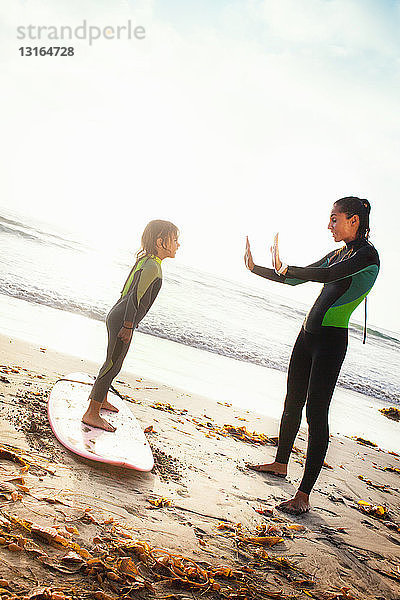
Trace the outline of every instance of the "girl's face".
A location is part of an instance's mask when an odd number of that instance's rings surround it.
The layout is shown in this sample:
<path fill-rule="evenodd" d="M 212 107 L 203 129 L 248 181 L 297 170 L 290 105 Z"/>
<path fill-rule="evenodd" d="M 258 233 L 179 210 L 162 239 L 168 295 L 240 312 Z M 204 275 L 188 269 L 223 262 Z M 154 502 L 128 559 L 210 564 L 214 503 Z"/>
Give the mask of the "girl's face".
<path fill-rule="evenodd" d="M 169 238 L 169 239 L 164 241 L 164 245 L 161 238 L 157 239 L 158 252 L 158 256 L 162 259 L 169 257 L 170 258 L 175 258 L 176 252 L 180 245 L 178 241 L 178 236 L 174 235 Z"/>
<path fill-rule="evenodd" d="M 165 244 L 167 248 L 170 253 L 168 256 L 172 258 L 174 258 L 177 250 L 178 249 L 180 245 L 177 236 L 171 236 L 166 244 Z"/>
<path fill-rule="evenodd" d="M 354 240 L 356 237 L 359 224 L 359 215 L 354 215 L 351 217 L 347 217 L 346 213 L 340 212 L 336 204 L 334 204 L 331 213 L 328 228 L 332 233 L 335 242 L 339 242 L 343 241 L 347 243 Z"/>

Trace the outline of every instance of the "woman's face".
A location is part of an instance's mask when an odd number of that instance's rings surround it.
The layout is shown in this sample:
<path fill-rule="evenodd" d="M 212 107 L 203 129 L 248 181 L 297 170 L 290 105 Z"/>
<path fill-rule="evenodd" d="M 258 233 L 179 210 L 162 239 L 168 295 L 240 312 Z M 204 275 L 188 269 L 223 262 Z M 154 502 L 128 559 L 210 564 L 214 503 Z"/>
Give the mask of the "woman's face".
<path fill-rule="evenodd" d="M 328 228 L 332 233 L 335 242 L 339 242 L 343 241 L 347 243 L 354 240 L 356 237 L 359 224 L 359 215 L 354 215 L 351 217 L 347 217 L 346 213 L 340 212 L 338 206 L 334 203 L 331 213 Z"/>

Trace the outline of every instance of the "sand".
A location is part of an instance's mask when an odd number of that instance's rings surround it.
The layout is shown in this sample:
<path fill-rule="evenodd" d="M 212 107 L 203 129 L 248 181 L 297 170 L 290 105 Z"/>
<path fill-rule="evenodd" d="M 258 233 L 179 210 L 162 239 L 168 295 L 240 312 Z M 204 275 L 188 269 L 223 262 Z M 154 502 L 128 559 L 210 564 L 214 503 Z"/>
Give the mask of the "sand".
<path fill-rule="evenodd" d="M 295 598 L 385 600 L 400 599 L 400 456 L 369 446 L 345 437 L 332 436 L 325 466 L 311 496 L 312 511 L 296 518 L 274 509 L 276 503 L 293 495 L 302 476 L 307 432 L 301 430 L 296 441 L 297 453 L 292 455 L 287 481 L 246 469 L 246 462 L 268 461 L 274 457 L 274 445 L 257 445 L 220 433 L 225 424 L 276 437 L 278 421 L 141 378 L 139 374 L 121 371 L 115 384 L 144 428 L 152 426 L 153 432 L 147 434 L 157 463 L 151 474 L 111 467 L 79 458 L 62 447 L 53 436 L 46 417 L 46 398 L 57 379 L 75 370 L 96 374 L 99 365 L 2 336 L 0 340 L 0 428 L 1 434 L 0 483 L 14 478 L 15 493 L 0 495 L 0 580 L 0 598 L 25 597 L 30 598 L 95 597 L 174 598 Z M 180 570 L 165 558 L 168 554 L 149 552 L 156 547 L 196 562 L 185 575 L 191 582 L 203 583 L 201 588 L 184 582 L 182 558 Z M 50 533 L 51 545 L 38 537 L 29 525 L 56 528 L 66 543 L 58 543 Z M 12 448 L 31 465 L 29 470 L 5 457 L 4 450 Z M 87 557 L 64 560 L 75 544 L 90 553 L 92 563 Z M 359 500 L 385 509 L 385 515 L 363 513 Z M 129 555 L 139 569 L 135 576 L 123 574 Z M 14 518 L 29 521 L 24 530 Z M 222 566 L 233 570 L 233 578 L 228 571 L 214 571 Z M 20 551 L 13 547 L 19 536 Z M 164 506 L 154 508 L 158 500 Z"/>

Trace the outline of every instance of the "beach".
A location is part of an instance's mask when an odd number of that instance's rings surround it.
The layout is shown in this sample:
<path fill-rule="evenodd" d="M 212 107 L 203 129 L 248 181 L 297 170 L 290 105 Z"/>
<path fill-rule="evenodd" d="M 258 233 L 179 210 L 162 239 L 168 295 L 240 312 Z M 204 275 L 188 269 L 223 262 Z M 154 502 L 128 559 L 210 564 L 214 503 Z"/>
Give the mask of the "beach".
<path fill-rule="evenodd" d="M 400 600 L 400 326 L 398 304 L 399 134 L 400 1 L 276 0 L 202 2 L 4 0 L 1 21 L 4 65 L 2 187 L 0 206 L 0 600 Z M 106 432 L 87 424 L 104 425 L 88 399 L 95 376 L 113 374 L 123 362 L 107 394 L 114 407 L 103 403 L 101 415 L 118 429 Z M 299 425 L 286 475 L 263 472 L 255 467 L 286 459 Z M 282 510 L 297 503 L 307 512 L 295 516 Z M 111 323 L 117 334 L 116 343 L 109 336 Z M 308 418 L 312 428 L 308 455 Z"/>
<path fill-rule="evenodd" d="M 12 485 L 1 497 L 0 572 L 2 581 L 1 597 L 95 597 L 192 598 L 297 598 L 377 600 L 399 599 L 400 567 L 399 455 L 391 450 L 366 445 L 370 441 L 332 434 L 325 465 L 311 496 L 312 511 L 298 518 L 278 511 L 274 506 L 294 493 L 302 475 L 307 430 L 300 429 L 286 481 L 249 470 L 245 464 L 273 460 L 279 420 L 274 417 L 233 406 L 226 394 L 219 401 L 167 383 L 143 377 L 143 373 L 129 368 L 121 372 L 114 384 L 145 430 L 156 461 L 151 474 L 103 465 L 79 458 L 62 447 L 53 436 L 47 420 L 46 404 L 49 393 L 56 380 L 75 370 L 95 374 L 99 365 L 82 356 L 2 335 L 0 344 L 1 384 L 1 480 Z M 39 528 L 52 528 L 43 534 Z M 354 436 L 359 435 L 354 422 Z"/>

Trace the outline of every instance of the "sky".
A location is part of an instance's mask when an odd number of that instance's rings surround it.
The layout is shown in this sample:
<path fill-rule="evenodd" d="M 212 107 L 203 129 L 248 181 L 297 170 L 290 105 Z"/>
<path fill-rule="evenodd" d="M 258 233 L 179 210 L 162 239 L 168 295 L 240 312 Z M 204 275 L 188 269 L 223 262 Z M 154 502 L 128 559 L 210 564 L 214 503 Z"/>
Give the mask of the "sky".
<path fill-rule="evenodd" d="M 281 257 L 289 264 L 302 265 L 313 262 L 335 246 L 326 226 L 333 201 L 345 195 L 356 195 L 371 200 L 371 239 L 381 255 L 381 272 L 370 299 L 369 318 L 373 324 L 399 332 L 397 291 L 400 256 L 397 235 L 399 219 L 400 61 L 400 0 L 117 0 L 2 0 L 0 7 L 0 52 L 2 57 L 0 206 L 83 235 L 106 253 L 117 246 L 137 249 L 142 229 L 151 218 L 171 219 L 181 229 L 181 248 L 176 261 L 247 282 L 250 275 L 243 269 L 244 238 L 249 235 L 256 263 L 270 266 L 269 247 L 275 231 L 280 233 Z M 57 45 L 53 40 L 17 39 L 17 26 L 79 26 L 118 27 L 128 23 L 145 28 L 145 39 L 66 40 L 66 46 L 74 46 L 74 56 L 21 57 L 19 47 Z M 313 284 L 290 289 L 253 277 L 252 283 L 270 292 L 311 303 L 319 287 Z M 361 307 L 355 317 L 363 320 Z"/>

